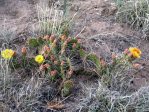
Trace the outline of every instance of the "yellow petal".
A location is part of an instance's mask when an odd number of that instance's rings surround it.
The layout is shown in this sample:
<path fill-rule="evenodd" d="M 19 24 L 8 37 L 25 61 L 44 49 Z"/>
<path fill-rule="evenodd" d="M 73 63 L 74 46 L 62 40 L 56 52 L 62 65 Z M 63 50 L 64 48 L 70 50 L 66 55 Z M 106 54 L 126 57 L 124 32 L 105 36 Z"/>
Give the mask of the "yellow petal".
<path fill-rule="evenodd" d="M 43 56 L 42 55 L 38 55 L 35 57 L 35 61 L 40 64 L 44 62 L 45 60 Z"/>
<path fill-rule="evenodd" d="M 5 59 L 11 59 L 13 57 L 14 53 L 14 51 L 10 49 L 6 49 L 2 51 L 1 52 L 1 56 Z"/>

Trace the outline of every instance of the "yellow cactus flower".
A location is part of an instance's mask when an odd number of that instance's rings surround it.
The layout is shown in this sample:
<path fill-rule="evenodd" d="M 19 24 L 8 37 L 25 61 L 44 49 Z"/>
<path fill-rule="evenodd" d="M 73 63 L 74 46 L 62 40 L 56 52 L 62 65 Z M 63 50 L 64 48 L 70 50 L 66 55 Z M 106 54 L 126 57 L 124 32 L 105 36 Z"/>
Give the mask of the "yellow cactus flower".
<path fill-rule="evenodd" d="M 9 49 L 4 49 L 6 50 L 1 51 L 1 56 L 5 59 L 10 59 L 14 56 L 15 52 L 13 50 Z"/>
<path fill-rule="evenodd" d="M 129 50 L 133 57 L 136 58 L 140 58 L 141 54 L 142 54 L 141 50 L 135 47 L 130 47 Z"/>
<path fill-rule="evenodd" d="M 40 64 L 44 62 L 45 60 L 43 56 L 42 55 L 38 55 L 35 57 L 35 61 Z"/>

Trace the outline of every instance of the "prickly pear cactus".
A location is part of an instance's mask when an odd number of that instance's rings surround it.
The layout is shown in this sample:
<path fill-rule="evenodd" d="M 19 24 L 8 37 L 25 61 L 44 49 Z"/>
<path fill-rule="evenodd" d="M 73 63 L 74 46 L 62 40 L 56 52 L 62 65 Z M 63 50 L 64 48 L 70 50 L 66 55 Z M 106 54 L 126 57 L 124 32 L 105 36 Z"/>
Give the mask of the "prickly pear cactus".
<path fill-rule="evenodd" d="M 29 40 L 28 38 L 27 45 L 30 47 L 38 47 L 44 43 L 45 42 L 41 39 L 43 38 L 36 38 L 38 39 L 34 38 L 30 38 Z"/>
<path fill-rule="evenodd" d="M 65 81 L 63 85 L 63 89 L 61 91 L 61 95 L 64 97 L 68 96 L 68 94 L 69 96 L 74 86 L 74 84 L 72 80 L 68 80 L 66 81 Z"/>

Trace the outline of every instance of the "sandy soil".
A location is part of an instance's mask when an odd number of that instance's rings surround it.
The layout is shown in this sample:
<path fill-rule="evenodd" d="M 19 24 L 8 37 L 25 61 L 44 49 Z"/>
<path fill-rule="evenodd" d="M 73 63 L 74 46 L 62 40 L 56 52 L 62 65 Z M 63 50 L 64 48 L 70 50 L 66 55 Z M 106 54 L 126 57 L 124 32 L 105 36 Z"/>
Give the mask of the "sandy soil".
<path fill-rule="evenodd" d="M 30 31 L 29 31 L 31 24 L 33 24 L 35 20 L 36 15 L 36 11 L 35 7 L 38 0 L 0 0 L 0 25 L 1 33 L 0 38 L 6 37 L 4 38 L 9 38 L 11 37 L 13 39 L 19 37 L 24 38 L 28 36 L 32 32 Z M 6 32 L 7 30 L 7 34 Z M 8 33 L 9 31 L 9 35 Z"/>

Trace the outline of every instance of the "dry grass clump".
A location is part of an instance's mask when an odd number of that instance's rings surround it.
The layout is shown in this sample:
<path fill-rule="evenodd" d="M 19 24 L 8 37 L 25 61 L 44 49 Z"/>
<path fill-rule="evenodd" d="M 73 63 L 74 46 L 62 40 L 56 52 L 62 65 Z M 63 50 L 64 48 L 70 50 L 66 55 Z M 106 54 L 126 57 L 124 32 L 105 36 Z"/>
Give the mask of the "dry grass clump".
<path fill-rule="evenodd" d="M 2 24 L 1 22 L 0 29 L 0 47 L 7 45 L 5 44 L 10 44 L 10 40 L 11 42 L 14 38 L 16 34 L 15 31 L 17 29 L 13 28 L 11 30 L 7 30 L 10 28 L 5 25 L 5 19 Z"/>
<path fill-rule="evenodd" d="M 46 2 L 49 0 L 43 0 L 45 1 L 41 1 L 41 3 L 36 6 L 38 17 L 38 21 L 33 25 L 32 26 L 33 36 L 40 35 L 40 36 L 43 35 L 41 36 L 48 34 L 54 34 L 58 36 L 61 36 L 59 35 L 64 34 L 68 36 L 71 25 L 73 18 L 69 18 L 67 14 L 66 15 L 67 11 L 67 2 L 68 1 L 64 0 L 64 3 L 59 2 L 59 3 L 57 4 L 62 5 L 62 6 L 57 6 L 56 3 L 59 1 L 49 1 L 49 4 Z M 61 7 L 63 6 L 63 8 L 62 9 L 59 7 Z M 48 5 L 50 4 L 50 6 Z"/>
<path fill-rule="evenodd" d="M 148 15 L 149 11 L 148 2 L 147 0 L 127 0 L 129 1 L 121 0 L 117 0 L 116 2 L 118 6 L 118 9 L 117 18 L 120 22 L 124 22 L 129 24 L 133 26 L 135 26 L 135 28 L 139 28 L 142 27 L 142 28 L 146 26 L 146 22 L 148 21 Z"/>
<path fill-rule="evenodd" d="M 119 22 L 126 23 L 129 25 L 131 25 L 132 28 L 137 29 L 141 29 L 141 31 L 143 31 L 146 37 L 147 36 L 148 38 L 148 34 L 149 20 L 148 16 L 149 12 L 149 1 L 147 0 L 126 0 L 128 1 L 124 0 L 115 0 L 116 4 L 117 4 L 118 10 L 116 17 Z"/>
<path fill-rule="evenodd" d="M 89 112 L 144 112 L 149 111 L 149 88 L 148 86 L 142 87 L 135 92 L 130 93 L 132 94 L 122 95 L 120 92 L 116 91 L 110 90 L 104 86 L 99 82 L 99 86 L 98 87 L 94 87 L 88 86 L 87 87 L 83 86 L 84 90 L 85 90 L 84 95 L 85 95 L 81 100 L 80 98 L 80 102 L 77 107 L 78 109 L 78 110 L 82 111 L 85 110 Z"/>

